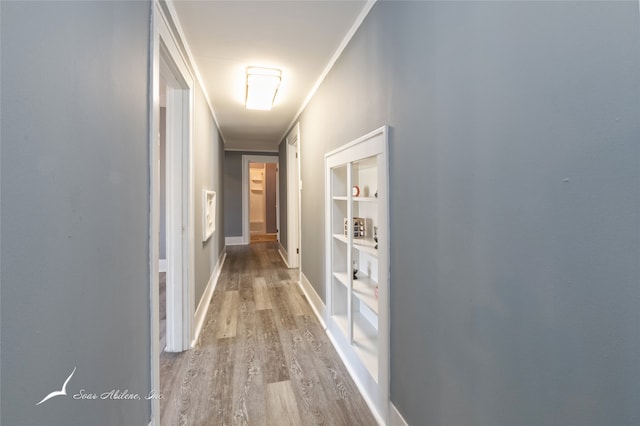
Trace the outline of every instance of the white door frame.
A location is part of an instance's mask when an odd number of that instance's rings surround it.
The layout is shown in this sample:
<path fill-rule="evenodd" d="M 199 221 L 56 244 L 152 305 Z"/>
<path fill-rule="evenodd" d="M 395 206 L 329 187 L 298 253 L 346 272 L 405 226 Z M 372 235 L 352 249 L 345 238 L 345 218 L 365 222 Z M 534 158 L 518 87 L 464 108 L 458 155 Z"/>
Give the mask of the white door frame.
<path fill-rule="evenodd" d="M 242 155 L 242 235 L 243 245 L 250 244 L 249 202 L 249 162 L 262 163 L 275 163 L 277 168 L 279 164 L 279 156 L 250 155 Z M 276 182 L 276 218 L 279 218 L 279 206 L 278 202 L 279 196 L 279 189 Z"/>
<path fill-rule="evenodd" d="M 301 229 L 300 224 L 301 196 L 300 192 L 302 188 L 300 169 L 300 125 L 298 121 L 286 139 L 287 174 L 287 262 L 290 268 L 298 268 L 300 265 Z"/>
<path fill-rule="evenodd" d="M 150 210 L 149 268 L 150 274 L 150 314 L 151 328 L 150 355 L 151 367 L 150 376 L 151 390 L 160 392 L 159 357 L 161 350 L 159 343 L 159 213 L 160 208 L 159 151 L 159 109 L 160 101 L 159 90 L 161 73 L 167 84 L 167 148 L 166 167 L 167 186 L 166 190 L 167 226 L 167 347 L 167 351 L 180 351 L 188 349 L 191 341 L 191 331 L 194 312 L 194 260 L 191 253 L 194 242 L 192 213 L 194 204 L 193 194 L 192 159 L 191 145 L 193 100 L 192 91 L 194 80 L 171 32 L 165 16 L 158 3 L 154 2 L 152 13 L 152 24 L 150 80 L 150 124 L 149 128 Z M 160 425 L 160 403 L 158 399 L 151 399 L 151 425 Z"/>
<path fill-rule="evenodd" d="M 167 83 L 166 156 L 166 219 L 167 229 L 166 236 L 167 258 L 166 301 L 167 329 L 165 350 L 169 352 L 180 352 L 189 348 L 191 339 L 190 330 L 193 313 L 192 304 L 193 292 L 190 288 L 190 273 L 193 269 L 189 263 L 191 249 L 193 245 L 191 226 L 193 221 L 190 217 L 192 195 L 190 173 L 190 139 L 191 83 L 184 78 L 183 70 L 177 69 L 171 54 L 165 43 L 161 41 L 160 52 L 160 73 Z"/>

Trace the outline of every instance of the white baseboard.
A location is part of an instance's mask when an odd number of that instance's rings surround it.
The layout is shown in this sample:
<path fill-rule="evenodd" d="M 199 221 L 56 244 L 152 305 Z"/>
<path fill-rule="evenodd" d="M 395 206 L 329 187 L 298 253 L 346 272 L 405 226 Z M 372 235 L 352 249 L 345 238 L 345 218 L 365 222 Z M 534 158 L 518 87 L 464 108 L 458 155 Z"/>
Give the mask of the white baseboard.
<path fill-rule="evenodd" d="M 159 271 L 160 273 L 164 272 L 167 272 L 168 266 L 167 259 L 159 259 Z"/>
<path fill-rule="evenodd" d="M 316 316 L 324 329 L 326 330 L 327 326 L 325 320 L 326 311 L 326 307 L 322 300 L 317 293 L 307 278 L 304 273 L 300 272 L 300 279 L 299 284 L 301 288 L 306 296 Z"/>
<path fill-rule="evenodd" d="M 212 273 L 206 288 L 196 310 L 194 317 L 195 330 L 194 331 L 194 338 L 191 344 L 192 349 L 198 341 L 210 303 L 211 299 L 219 278 L 226 256 L 226 251 L 223 250 Z"/>
<path fill-rule="evenodd" d="M 390 404 L 390 411 L 389 415 L 390 419 L 390 426 L 409 426 L 408 424 L 400 413 L 395 406 L 391 403 Z"/>
<path fill-rule="evenodd" d="M 291 269 L 291 267 L 289 265 L 287 260 L 288 256 L 286 249 L 283 247 L 280 241 L 278 241 L 278 251 L 284 262 L 287 267 L 287 268 Z"/>
<path fill-rule="evenodd" d="M 225 245 L 245 245 L 244 239 L 243 236 L 235 236 L 233 237 L 226 237 L 225 240 Z"/>

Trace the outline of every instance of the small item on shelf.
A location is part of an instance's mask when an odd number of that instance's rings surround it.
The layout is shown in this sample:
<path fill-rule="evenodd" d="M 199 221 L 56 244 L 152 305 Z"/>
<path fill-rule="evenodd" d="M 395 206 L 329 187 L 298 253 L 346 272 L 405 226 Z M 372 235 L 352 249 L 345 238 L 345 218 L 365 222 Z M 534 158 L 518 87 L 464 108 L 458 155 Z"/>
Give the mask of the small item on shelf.
<path fill-rule="evenodd" d="M 376 243 L 374 248 L 377 250 L 378 248 L 378 228 L 379 227 L 375 226 L 373 228 L 373 238 L 375 242 Z"/>
<path fill-rule="evenodd" d="M 376 199 L 377 197 L 378 199 L 378 191 L 377 188 L 375 193 L 374 195 Z"/>
<path fill-rule="evenodd" d="M 366 226 L 366 222 L 364 218 L 353 217 L 353 238 L 365 238 Z M 348 227 L 348 219 L 344 217 L 344 237 L 348 237 L 349 232 Z"/>
<path fill-rule="evenodd" d="M 358 279 L 357 275 L 358 269 L 358 262 L 354 252 L 352 262 L 353 270 L 352 268 L 353 274 L 353 279 L 356 280 Z"/>
<path fill-rule="evenodd" d="M 352 188 L 352 194 L 354 197 L 358 197 L 360 193 L 360 188 L 356 185 L 355 184 Z"/>
<path fill-rule="evenodd" d="M 375 290 L 375 298 L 378 299 L 378 285 L 376 285 Z"/>

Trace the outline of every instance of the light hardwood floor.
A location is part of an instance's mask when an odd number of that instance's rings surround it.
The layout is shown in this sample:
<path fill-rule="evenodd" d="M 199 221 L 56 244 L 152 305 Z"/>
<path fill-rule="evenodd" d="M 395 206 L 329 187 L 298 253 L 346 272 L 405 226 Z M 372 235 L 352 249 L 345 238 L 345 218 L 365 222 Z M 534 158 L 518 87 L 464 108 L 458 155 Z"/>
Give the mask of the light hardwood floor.
<path fill-rule="evenodd" d="M 250 235 L 250 241 L 253 245 L 255 243 L 272 242 L 276 242 L 277 240 L 277 234 L 273 233 L 256 233 Z"/>
<path fill-rule="evenodd" d="M 162 425 L 368 425 L 377 425 L 375 420 L 295 281 L 298 271 L 286 269 L 274 243 L 227 247 L 227 258 L 213 297 L 197 347 L 190 351 L 178 354 L 161 353 L 161 415 Z"/>

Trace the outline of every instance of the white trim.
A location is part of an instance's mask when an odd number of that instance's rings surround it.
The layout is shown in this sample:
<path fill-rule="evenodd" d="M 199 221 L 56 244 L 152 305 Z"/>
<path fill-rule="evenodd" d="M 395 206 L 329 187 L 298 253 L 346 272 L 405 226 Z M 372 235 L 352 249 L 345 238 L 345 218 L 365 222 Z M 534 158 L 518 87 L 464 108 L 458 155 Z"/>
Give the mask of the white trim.
<path fill-rule="evenodd" d="M 248 152 L 257 153 L 258 156 L 261 153 L 279 153 L 279 150 L 277 149 L 274 150 L 270 149 L 247 148 L 246 148 L 225 148 L 224 151 L 227 152 Z"/>
<path fill-rule="evenodd" d="M 387 424 L 390 404 L 389 393 L 390 374 L 389 363 L 389 275 L 388 260 L 389 256 L 388 231 L 389 227 L 388 208 L 388 158 L 387 154 L 388 138 L 388 126 L 383 126 L 325 155 L 325 252 L 326 266 L 325 277 L 327 281 L 325 286 L 327 306 L 327 332 L 356 384 L 377 420 L 381 424 Z M 378 282 L 381 293 L 377 318 L 378 332 L 378 369 L 377 380 L 369 371 L 353 347 L 353 319 L 351 310 L 347 310 L 347 328 L 346 333 L 331 315 L 334 311 L 332 305 L 334 301 L 332 278 L 333 272 L 330 260 L 333 256 L 332 251 L 332 228 L 334 224 L 332 216 L 332 208 L 333 185 L 331 181 L 331 168 L 346 165 L 346 188 L 351 188 L 353 161 L 377 155 L 377 186 L 380 191 L 378 202 L 378 220 L 381 225 L 378 234 L 381 248 L 378 252 Z M 351 192 L 347 191 L 347 217 L 352 217 L 353 203 Z M 352 302 L 352 284 L 349 280 L 345 306 L 350 306 Z M 351 274 L 351 250 L 347 247 L 347 273 Z M 348 247 L 353 246 L 352 233 L 349 233 Z"/>
<path fill-rule="evenodd" d="M 149 131 L 149 161 L 150 195 L 149 243 L 150 327 L 150 384 L 151 390 L 160 390 L 160 363 L 159 359 L 161 350 L 160 346 L 159 291 L 159 268 L 158 264 L 160 239 L 159 235 L 160 223 L 160 185 L 159 156 L 159 142 L 157 138 L 159 134 L 159 110 L 160 100 L 159 87 L 160 75 L 158 31 L 159 7 L 154 2 L 151 6 L 150 38 L 149 43 L 150 57 L 149 78 L 151 87 L 149 89 L 149 118 L 150 122 Z M 150 403 L 150 426 L 160 426 L 160 400 L 153 398 Z"/>
<path fill-rule="evenodd" d="M 324 80 L 332 69 L 339 58 L 355 34 L 362 24 L 377 0 L 368 0 L 360 13 L 355 20 L 352 26 L 347 33 L 329 61 L 327 65 L 307 96 L 296 114 L 284 133 L 280 138 L 281 142 L 285 137 L 294 124 L 298 119 L 313 97 Z"/>
<path fill-rule="evenodd" d="M 305 273 L 300 272 L 300 276 L 299 285 L 302 290 L 307 298 L 317 318 L 325 331 L 327 327 L 325 319 L 326 313 L 326 307 L 322 300 L 308 279 L 304 274 Z"/>
<path fill-rule="evenodd" d="M 200 335 L 212 297 L 226 259 L 226 251 L 223 250 L 213 271 L 196 310 L 194 317 L 194 337 L 191 343 L 191 348 L 195 347 Z"/>
<path fill-rule="evenodd" d="M 282 245 L 280 241 L 278 241 L 278 252 L 280 255 L 283 261 L 288 269 L 292 269 L 289 265 L 287 261 L 287 256 L 288 258 L 287 252 L 283 245 Z"/>
<path fill-rule="evenodd" d="M 185 189 L 188 200 L 188 206 L 183 210 L 186 218 L 187 240 L 187 244 L 184 248 L 184 258 L 187 262 L 187 286 L 183 286 L 183 293 L 188 303 L 187 310 L 183 315 L 183 343 L 184 349 L 190 348 L 190 342 L 193 338 L 194 329 L 192 323 L 195 310 L 195 255 L 194 251 L 195 243 L 195 185 L 194 170 L 195 172 L 193 153 L 194 153 L 193 144 L 195 113 L 195 99 L 193 85 L 188 92 L 188 116 L 184 118 L 188 125 L 188 131 L 187 146 L 183 152 L 187 156 L 183 160 L 188 175 Z"/>
<path fill-rule="evenodd" d="M 325 158 L 332 156 L 342 151 L 344 151 L 366 140 L 371 139 L 376 136 L 382 134 L 387 139 L 388 130 L 388 126 L 384 125 L 348 143 L 325 154 Z"/>
<path fill-rule="evenodd" d="M 192 69 L 199 84 L 204 96 L 219 133 L 225 145 L 226 142 L 218 121 L 216 115 L 209 97 L 208 92 L 201 75 L 196 62 L 190 48 L 179 20 L 177 11 L 176 11 L 172 1 L 164 1 L 170 13 L 171 20 L 172 20 L 178 33 L 178 37 L 181 41 L 185 51 L 187 58 L 185 58 L 187 62 L 191 64 Z"/>
<path fill-rule="evenodd" d="M 242 232 L 243 244 L 250 244 L 249 219 L 249 162 L 266 163 L 275 163 L 279 168 L 279 156 L 244 155 L 242 157 Z"/>
<path fill-rule="evenodd" d="M 389 425 L 392 426 L 409 426 L 409 425 L 394 405 L 393 403 L 390 403 L 390 413 L 389 417 L 390 417 Z"/>
<path fill-rule="evenodd" d="M 192 131 L 193 127 L 193 79 L 164 16 L 160 11 L 157 40 L 159 47 L 159 74 L 168 82 L 167 91 L 167 146 L 166 201 L 167 234 L 166 240 L 168 257 L 166 299 L 167 318 L 166 351 L 179 352 L 189 348 L 192 316 L 195 309 L 194 259 L 190 254 L 194 245 L 192 212 L 194 204 L 193 189 Z"/>
<path fill-rule="evenodd" d="M 167 259 L 159 259 L 158 268 L 159 266 L 159 273 L 167 272 L 167 265 L 168 267 Z"/>
<path fill-rule="evenodd" d="M 235 236 L 231 237 L 225 237 L 225 244 L 226 246 L 239 245 L 245 245 L 244 240 L 242 236 Z"/>
<path fill-rule="evenodd" d="M 300 124 L 298 122 L 287 136 L 285 149 L 286 153 L 287 175 L 287 244 L 288 261 L 287 263 L 292 268 L 300 267 L 301 263 L 301 256 L 300 252 L 301 244 L 301 228 L 300 223 L 301 201 L 301 195 L 300 191 L 302 187 L 301 180 L 300 161 L 301 143 Z"/>

